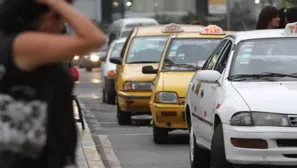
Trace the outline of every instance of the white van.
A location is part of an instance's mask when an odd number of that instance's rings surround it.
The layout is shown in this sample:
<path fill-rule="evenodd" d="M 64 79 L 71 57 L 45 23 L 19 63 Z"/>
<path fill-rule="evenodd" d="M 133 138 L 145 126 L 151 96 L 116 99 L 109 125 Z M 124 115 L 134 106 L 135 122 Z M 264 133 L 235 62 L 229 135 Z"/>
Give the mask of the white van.
<path fill-rule="evenodd" d="M 109 40 L 109 45 L 115 39 L 123 37 L 128 37 L 133 28 L 139 25 L 147 26 L 152 25 L 159 25 L 159 24 L 155 19 L 151 18 L 125 18 L 114 21 L 108 28 Z"/>

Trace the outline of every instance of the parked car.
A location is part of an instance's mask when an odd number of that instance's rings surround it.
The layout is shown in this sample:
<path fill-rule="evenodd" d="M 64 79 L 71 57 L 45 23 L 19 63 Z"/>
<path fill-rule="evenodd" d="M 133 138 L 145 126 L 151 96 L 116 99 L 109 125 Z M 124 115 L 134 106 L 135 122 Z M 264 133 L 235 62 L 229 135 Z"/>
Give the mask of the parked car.
<path fill-rule="evenodd" d="M 116 64 L 111 63 L 109 59 L 111 58 L 118 57 L 119 57 L 123 46 L 126 40 L 126 38 L 121 38 L 112 42 L 112 43 L 110 46 L 106 57 L 102 59 L 101 82 L 102 80 L 103 89 L 102 94 L 103 92 L 103 102 L 109 104 L 114 104 L 115 102 L 116 93 L 115 90 L 115 80 L 116 68 Z"/>

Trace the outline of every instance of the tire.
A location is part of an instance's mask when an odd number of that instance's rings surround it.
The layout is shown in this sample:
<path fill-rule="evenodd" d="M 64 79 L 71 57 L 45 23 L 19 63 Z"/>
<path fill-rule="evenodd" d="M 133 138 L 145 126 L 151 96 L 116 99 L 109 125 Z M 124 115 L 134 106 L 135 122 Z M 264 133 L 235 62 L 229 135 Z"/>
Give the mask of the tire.
<path fill-rule="evenodd" d="M 211 167 L 214 168 L 234 168 L 232 164 L 229 163 L 226 159 L 224 142 L 223 133 L 223 129 L 222 124 L 219 124 L 215 129 L 211 144 Z"/>
<path fill-rule="evenodd" d="M 106 103 L 106 92 L 104 88 L 103 87 L 102 94 L 102 102 L 105 103 Z"/>
<path fill-rule="evenodd" d="M 168 139 L 168 131 L 169 133 L 168 129 L 162 128 L 157 127 L 154 122 L 153 125 L 153 135 L 154 143 L 157 144 L 166 144 Z"/>
<path fill-rule="evenodd" d="M 86 71 L 89 72 L 93 71 L 92 70 L 92 67 L 86 67 Z"/>
<path fill-rule="evenodd" d="M 106 91 L 105 94 L 106 98 L 104 99 L 106 99 L 106 103 L 109 104 L 115 104 L 115 94 L 111 92 Z"/>
<path fill-rule="evenodd" d="M 198 146 L 196 142 L 196 138 L 191 127 L 189 127 L 190 134 L 189 146 L 189 154 L 190 158 L 191 168 L 210 168 L 210 152 L 206 149 L 204 149 Z"/>
<path fill-rule="evenodd" d="M 118 124 L 121 125 L 131 125 L 131 113 L 122 111 L 119 106 L 117 102 L 117 116 Z"/>

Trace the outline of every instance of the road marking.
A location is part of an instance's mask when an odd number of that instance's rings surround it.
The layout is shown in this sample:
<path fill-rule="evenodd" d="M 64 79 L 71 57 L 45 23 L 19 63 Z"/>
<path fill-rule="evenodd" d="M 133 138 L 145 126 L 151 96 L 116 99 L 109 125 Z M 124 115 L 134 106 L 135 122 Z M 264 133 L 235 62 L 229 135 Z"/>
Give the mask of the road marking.
<path fill-rule="evenodd" d="M 99 135 L 99 136 L 97 135 L 99 138 L 102 144 L 103 150 L 107 158 L 107 159 L 110 163 L 111 168 L 121 168 L 120 163 L 120 162 L 115 154 L 110 141 L 109 140 L 107 135 Z"/>

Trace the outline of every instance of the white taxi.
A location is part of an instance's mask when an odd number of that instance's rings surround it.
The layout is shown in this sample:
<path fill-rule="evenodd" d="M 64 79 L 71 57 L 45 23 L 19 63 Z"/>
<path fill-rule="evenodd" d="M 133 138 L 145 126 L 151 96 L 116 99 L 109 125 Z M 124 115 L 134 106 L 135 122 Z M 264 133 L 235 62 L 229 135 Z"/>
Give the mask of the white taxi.
<path fill-rule="evenodd" d="M 226 36 L 218 45 L 201 69 L 194 75 L 192 80 L 189 85 L 185 102 L 185 115 L 190 134 L 190 155 L 191 167 L 208 168 L 230 168 L 240 166 L 256 167 L 265 165 L 270 166 L 290 166 L 297 167 L 297 65 L 297 21 L 296 23 L 288 24 L 285 29 L 271 30 L 259 30 L 239 32 Z"/>

